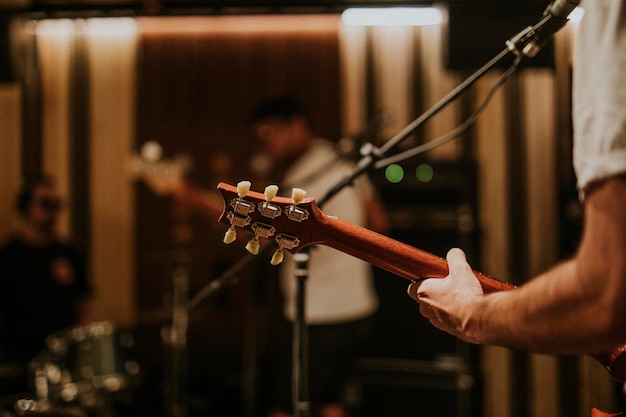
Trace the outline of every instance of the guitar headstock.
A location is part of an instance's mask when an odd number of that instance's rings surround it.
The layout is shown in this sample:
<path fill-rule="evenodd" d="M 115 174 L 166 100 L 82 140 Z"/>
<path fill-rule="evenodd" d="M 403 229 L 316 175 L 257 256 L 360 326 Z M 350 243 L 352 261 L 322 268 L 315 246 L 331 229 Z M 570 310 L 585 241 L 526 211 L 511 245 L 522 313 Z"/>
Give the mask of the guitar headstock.
<path fill-rule="evenodd" d="M 162 158 L 162 147 L 158 142 L 152 141 L 148 141 L 143 144 L 139 153 L 132 155 L 127 165 L 127 170 L 128 174 L 131 178 L 141 180 L 149 186 L 156 194 L 161 195 L 171 194 L 179 187 L 184 177 L 191 171 L 192 165 L 191 157 L 182 154 L 172 158 Z"/>
<path fill-rule="evenodd" d="M 271 263 L 275 265 L 283 261 L 283 250 L 295 253 L 307 246 L 319 242 L 315 237 L 315 228 L 326 217 L 318 207 L 313 198 L 305 198 L 306 191 L 296 188 L 292 189 L 292 198 L 277 197 L 278 187 L 274 185 L 266 187 L 264 193 L 250 191 L 251 184 L 247 181 L 240 181 L 236 187 L 225 183 L 218 184 L 218 190 L 222 193 L 225 203 L 225 208 L 219 220 L 229 226 L 224 237 L 224 242 L 228 244 L 235 240 L 237 227 L 254 234 L 245 248 L 252 254 L 257 254 L 260 249 L 260 238 L 277 242 L 278 248 L 273 257 Z"/>

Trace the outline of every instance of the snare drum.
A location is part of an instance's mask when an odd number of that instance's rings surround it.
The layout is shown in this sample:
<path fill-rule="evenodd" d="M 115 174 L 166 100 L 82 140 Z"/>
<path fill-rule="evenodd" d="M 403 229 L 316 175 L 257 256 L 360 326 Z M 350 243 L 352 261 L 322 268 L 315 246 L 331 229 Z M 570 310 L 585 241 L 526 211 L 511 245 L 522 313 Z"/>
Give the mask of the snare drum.
<path fill-rule="evenodd" d="M 90 417 L 86 412 L 74 406 L 62 407 L 52 407 L 44 401 L 39 401 L 27 394 L 23 395 L 13 394 L 0 397 L 0 417 L 64 417 Z"/>
<path fill-rule="evenodd" d="M 76 407 L 51 407 L 44 402 L 41 402 L 31 399 L 26 398 L 15 401 L 14 408 L 15 414 L 11 414 L 10 417 L 16 416 L 41 417 L 88 417 L 88 414 L 82 410 Z"/>
<path fill-rule="evenodd" d="M 131 332 L 115 331 L 114 327 L 108 320 L 89 324 L 85 326 L 78 326 L 65 329 L 48 336 L 46 340 L 46 349 L 30 363 L 36 396 L 40 400 L 57 407 L 73 404 L 89 409 L 97 408 L 108 401 L 111 396 L 117 393 L 132 391 L 139 385 L 140 365 L 134 354 L 134 340 Z"/>

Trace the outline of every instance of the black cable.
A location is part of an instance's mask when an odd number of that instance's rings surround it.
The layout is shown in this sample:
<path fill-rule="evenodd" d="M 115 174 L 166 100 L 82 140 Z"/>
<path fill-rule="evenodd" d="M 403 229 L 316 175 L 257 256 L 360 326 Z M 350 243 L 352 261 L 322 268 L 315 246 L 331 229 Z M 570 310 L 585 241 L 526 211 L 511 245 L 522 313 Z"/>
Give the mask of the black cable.
<path fill-rule="evenodd" d="M 450 132 L 438 138 L 410 149 L 386 158 L 376 161 L 374 165 L 374 169 L 379 169 L 391 164 L 399 162 L 421 154 L 440 146 L 454 139 L 464 132 L 476 122 L 478 118 L 486 108 L 495 94 L 499 89 L 517 69 L 522 60 L 523 56 L 518 56 L 512 65 L 503 73 L 492 87 L 479 107 L 459 126 Z"/>

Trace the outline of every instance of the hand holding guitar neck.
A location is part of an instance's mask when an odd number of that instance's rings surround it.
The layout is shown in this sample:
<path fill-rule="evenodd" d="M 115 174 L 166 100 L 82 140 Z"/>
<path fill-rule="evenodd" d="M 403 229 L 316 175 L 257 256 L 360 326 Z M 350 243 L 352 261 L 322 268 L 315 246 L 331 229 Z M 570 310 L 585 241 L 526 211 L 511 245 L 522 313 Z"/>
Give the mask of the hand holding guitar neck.
<path fill-rule="evenodd" d="M 272 261 L 273 265 L 282 262 L 284 250 L 294 253 L 310 245 L 319 244 L 331 247 L 356 257 L 411 281 L 427 278 L 445 278 L 448 274 L 448 266 L 446 260 L 440 257 L 418 249 L 372 231 L 326 215 L 319 209 L 312 198 L 304 198 L 306 192 L 295 188 L 291 198 L 276 197 L 277 186 L 269 186 L 263 194 L 252 191 L 250 181 L 241 181 L 237 187 L 220 182 L 218 189 L 223 195 L 225 206 L 219 220 L 229 226 L 224 239 L 224 243 L 232 243 L 236 238 L 238 228 L 251 232 L 253 236 L 246 247 L 251 253 L 256 254 L 259 250 L 259 238 L 273 241 L 278 245 Z M 626 379 L 626 360 L 623 356 L 626 347 L 620 347 L 605 355 L 593 355 L 611 374 L 617 380 L 623 383 Z M 513 285 L 474 271 L 485 293 L 516 289 Z"/>

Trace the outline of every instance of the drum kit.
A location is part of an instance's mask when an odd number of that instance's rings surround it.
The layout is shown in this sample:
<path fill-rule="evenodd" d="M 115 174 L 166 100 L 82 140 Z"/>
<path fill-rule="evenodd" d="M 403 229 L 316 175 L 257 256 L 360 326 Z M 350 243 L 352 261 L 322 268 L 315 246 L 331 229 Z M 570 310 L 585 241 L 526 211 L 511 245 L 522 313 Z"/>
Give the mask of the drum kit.
<path fill-rule="evenodd" d="M 110 321 L 102 321 L 64 329 L 47 336 L 44 349 L 28 364 L 27 376 L 30 392 L 7 395 L 0 398 L 0 417 L 29 416 L 72 417 L 116 417 L 115 402 L 127 399 L 140 384 L 140 365 L 135 355 L 133 335 L 129 332 L 116 330 Z"/>

